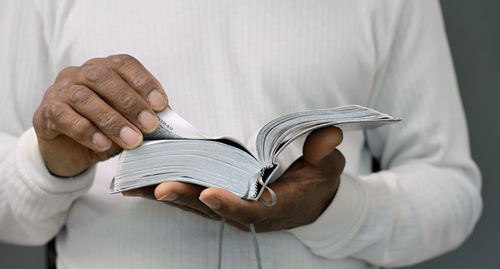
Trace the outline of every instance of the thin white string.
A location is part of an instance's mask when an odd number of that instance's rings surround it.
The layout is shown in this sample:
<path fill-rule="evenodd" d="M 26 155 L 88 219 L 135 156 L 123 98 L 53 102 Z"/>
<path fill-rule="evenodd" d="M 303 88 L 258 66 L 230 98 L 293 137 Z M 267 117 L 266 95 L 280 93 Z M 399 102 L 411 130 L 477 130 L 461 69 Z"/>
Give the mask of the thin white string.
<path fill-rule="evenodd" d="M 258 243 L 257 238 L 257 236 L 254 224 L 253 223 L 249 225 L 250 227 L 251 232 L 254 246 L 255 253 L 257 264 L 258 269 L 262 269 L 262 265 L 260 252 Z"/>
<path fill-rule="evenodd" d="M 254 224 L 250 224 L 249 226 L 251 231 L 256 259 L 258 269 L 263 269 L 262 264 L 257 235 Z M 222 269 L 222 248 L 223 244 L 224 230 L 226 219 L 222 217 L 220 224 L 219 233 L 218 254 L 218 269 Z"/>
<path fill-rule="evenodd" d="M 224 228 L 226 220 L 225 218 L 222 218 L 220 224 L 219 235 L 218 252 L 218 269 L 221 269 L 222 267 L 222 250 L 223 242 Z"/>
<path fill-rule="evenodd" d="M 257 264 L 257 269 L 263 269 L 262 264 L 257 235 L 254 224 L 249 224 L 253 241 L 254 248 Z M 260 196 L 258 200 L 262 203 L 267 206 L 274 206 L 277 201 L 276 195 L 272 189 L 267 186 L 267 181 L 263 183 L 262 177 L 257 180 L 262 186 L 266 190 L 270 193 L 271 201 L 267 201 Z M 222 218 L 220 225 L 219 233 L 218 260 L 218 269 L 222 269 L 222 249 L 224 232 L 224 228 L 226 220 L 225 218 Z"/>

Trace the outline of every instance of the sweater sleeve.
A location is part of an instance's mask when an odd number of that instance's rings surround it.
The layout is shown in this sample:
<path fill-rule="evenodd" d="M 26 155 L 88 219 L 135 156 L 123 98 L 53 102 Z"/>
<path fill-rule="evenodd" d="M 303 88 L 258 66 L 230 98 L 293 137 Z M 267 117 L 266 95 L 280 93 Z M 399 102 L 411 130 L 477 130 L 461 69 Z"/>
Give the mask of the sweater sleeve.
<path fill-rule="evenodd" d="M 38 148 L 37 139 L 31 124 L 31 116 L 44 91 L 49 85 L 51 80 L 48 44 L 45 36 L 43 16 L 39 3 L 28 0 L 6 0 L 0 2 L 0 67 L 2 71 L 0 75 L 0 241 L 18 244 L 36 245 L 43 244 L 55 236 L 65 222 L 67 213 L 73 201 L 90 187 L 94 174 L 94 168 L 88 170 L 82 174 L 72 178 L 60 178 L 52 176 L 46 168 Z"/>
<path fill-rule="evenodd" d="M 480 215 L 482 204 L 480 195 L 481 181 L 479 170 L 471 158 L 464 114 L 460 99 L 438 1 L 433 0 L 400 1 L 392 35 L 386 51 L 380 55 L 380 63 L 375 80 L 373 92 L 369 106 L 404 119 L 401 123 L 366 131 L 367 144 L 374 157 L 380 161 L 382 171 L 366 175 L 342 175 L 340 188 L 335 199 L 322 215 L 313 223 L 290 231 L 307 245 L 315 254 L 333 259 L 350 257 L 378 266 L 401 266 L 410 265 L 441 254 L 459 246 L 471 232 Z"/>

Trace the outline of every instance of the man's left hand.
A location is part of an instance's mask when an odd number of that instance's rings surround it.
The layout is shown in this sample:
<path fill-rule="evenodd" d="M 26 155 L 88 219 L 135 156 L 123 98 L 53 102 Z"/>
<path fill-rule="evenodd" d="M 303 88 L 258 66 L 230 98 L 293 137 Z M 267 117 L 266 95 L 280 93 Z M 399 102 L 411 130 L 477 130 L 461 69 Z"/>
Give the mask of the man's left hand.
<path fill-rule="evenodd" d="M 304 144 L 302 157 L 295 161 L 279 179 L 268 186 L 276 193 L 277 203 L 273 206 L 267 206 L 258 201 L 245 200 L 227 190 L 218 188 L 205 188 L 201 186 L 179 182 L 165 182 L 153 187 L 147 187 L 125 192 L 124 195 L 131 196 L 140 196 L 160 200 L 177 207 L 214 219 L 226 218 L 228 223 L 242 230 L 248 231 L 248 224 L 253 223 L 258 232 L 263 232 L 294 228 L 314 222 L 331 202 L 334 197 L 340 182 L 340 177 L 345 165 L 345 160 L 341 152 L 335 148 L 342 142 L 342 131 L 335 127 L 327 127 L 313 132 L 308 136 Z M 263 195 L 264 199 L 270 201 L 270 196 L 267 191 Z"/>

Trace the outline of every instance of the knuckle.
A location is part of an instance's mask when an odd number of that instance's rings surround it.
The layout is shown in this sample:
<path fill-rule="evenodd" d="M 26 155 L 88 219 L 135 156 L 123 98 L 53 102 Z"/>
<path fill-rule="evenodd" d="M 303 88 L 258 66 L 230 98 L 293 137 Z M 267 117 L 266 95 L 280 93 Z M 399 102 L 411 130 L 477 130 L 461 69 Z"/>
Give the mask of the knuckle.
<path fill-rule="evenodd" d="M 104 112 L 99 115 L 99 125 L 110 130 L 117 132 L 119 128 L 120 122 L 119 116 L 115 113 L 111 112 Z"/>
<path fill-rule="evenodd" d="M 148 75 L 143 72 L 138 72 L 131 81 L 132 85 L 137 86 L 135 87 L 143 88 L 149 85 L 151 85 L 151 89 L 153 86 L 153 82 Z"/>
<path fill-rule="evenodd" d="M 43 109 L 43 118 L 54 122 L 58 122 L 62 120 L 64 116 L 64 110 L 61 105 L 60 105 L 56 103 L 50 103 L 52 104 L 47 104 Z"/>
<path fill-rule="evenodd" d="M 94 96 L 92 93 L 92 91 L 84 86 L 80 85 L 73 85 L 71 88 L 71 93 L 69 97 L 69 101 L 73 104 L 80 104 L 80 105 L 84 104 L 88 104 L 92 102 L 94 98 Z"/>
<path fill-rule="evenodd" d="M 92 131 L 93 128 L 91 127 L 90 123 L 87 119 L 83 118 L 78 118 L 74 120 L 73 120 L 71 124 L 71 130 L 75 135 L 75 136 L 84 139 L 82 138 L 87 138 L 89 132 Z"/>
<path fill-rule="evenodd" d="M 46 129 L 46 122 L 43 117 L 42 107 L 39 107 L 35 112 L 33 116 L 32 123 L 35 130 L 41 130 Z"/>
<path fill-rule="evenodd" d="M 89 64 L 82 67 L 83 72 L 86 79 L 91 82 L 100 82 L 108 80 L 111 76 L 112 74 L 112 70 L 106 66 Z"/>
<path fill-rule="evenodd" d="M 94 58 L 87 60 L 83 65 L 83 66 L 92 65 L 99 65 L 103 62 L 103 58 Z"/>
<path fill-rule="evenodd" d="M 117 55 L 112 55 L 107 57 L 108 60 L 115 65 L 120 66 L 129 65 L 137 62 L 137 61 L 133 56 L 126 54 L 119 54 Z"/>
<path fill-rule="evenodd" d="M 58 74 L 56 78 L 56 81 L 69 81 L 69 78 L 72 77 L 75 72 L 78 68 L 73 66 L 69 66 L 62 69 Z"/>
<path fill-rule="evenodd" d="M 65 78 L 56 85 L 51 86 L 47 91 L 45 96 L 47 100 L 53 100 L 57 99 L 64 100 L 71 88 L 71 81 L 69 78 Z"/>
<path fill-rule="evenodd" d="M 122 110 L 129 111 L 136 107 L 138 103 L 138 100 L 134 95 L 130 94 L 121 94 L 119 98 L 119 105 Z"/>
<path fill-rule="evenodd" d="M 47 121 L 44 126 L 45 130 L 50 131 L 48 130 L 53 131 L 55 131 L 59 129 L 58 127 L 59 125 L 54 122 L 50 121 Z"/>

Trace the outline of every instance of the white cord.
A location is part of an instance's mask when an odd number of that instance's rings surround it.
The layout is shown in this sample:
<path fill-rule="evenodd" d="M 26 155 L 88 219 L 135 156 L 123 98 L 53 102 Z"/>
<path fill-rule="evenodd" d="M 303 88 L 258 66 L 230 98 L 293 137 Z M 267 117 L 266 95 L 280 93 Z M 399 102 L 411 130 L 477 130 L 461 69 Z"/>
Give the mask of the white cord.
<path fill-rule="evenodd" d="M 249 226 L 250 228 L 253 241 L 254 248 L 257 264 L 257 268 L 259 269 L 263 269 L 262 264 L 260 252 L 257 237 L 257 235 L 254 224 L 250 224 Z M 226 221 L 226 220 L 227 219 L 223 218 L 220 223 L 219 235 L 218 250 L 218 269 L 222 269 L 222 250 L 224 233 L 224 229 Z"/>

